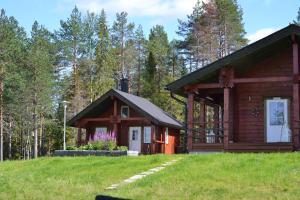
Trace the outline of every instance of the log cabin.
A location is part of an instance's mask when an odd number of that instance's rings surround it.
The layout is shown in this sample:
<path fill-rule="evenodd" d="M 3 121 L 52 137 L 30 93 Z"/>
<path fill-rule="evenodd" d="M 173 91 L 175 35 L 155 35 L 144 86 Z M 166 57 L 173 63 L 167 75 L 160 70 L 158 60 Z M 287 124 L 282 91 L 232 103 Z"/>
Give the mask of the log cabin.
<path fill-rule="evenodd" d="M 299 79 L 299 55 L 300 27 L 292 24 L 231 54 L 194 71 L 171 83 L 166 86 L 172 95 L 179 95 L 187 98 L 187 146 L 189 152 L 215 151 L 236 152 L 263 152 L 286 151 L 296 151 L 300 149 L 299 140 Z"/>
<path fill-rule="evenodd" d="M 114 132 L 116 135 L 116 141 L 118 146 L 127 146 L 130 151 L 135 151 L 142 154 L 153 154 L 157 153 L 174 154 L 176 148 L 179 144 L 180 130 L 183 128 L 182 123 L 146 99 L 132 94 L 127 93 L 129 87 L 124 87 L 123 91 L 112 89 L 95 101 L 89 105 L 79 113 L 66 123 L 68 124 L 66 125 L 78 128 L 78 135 L 77 140 L 78 144 L 87 143 L 90 137 L 92 138 L 96 132 Z M 86 134 L 85 141 L 81 141 L 82 135 L 82 129 L 86 129 Z"/>

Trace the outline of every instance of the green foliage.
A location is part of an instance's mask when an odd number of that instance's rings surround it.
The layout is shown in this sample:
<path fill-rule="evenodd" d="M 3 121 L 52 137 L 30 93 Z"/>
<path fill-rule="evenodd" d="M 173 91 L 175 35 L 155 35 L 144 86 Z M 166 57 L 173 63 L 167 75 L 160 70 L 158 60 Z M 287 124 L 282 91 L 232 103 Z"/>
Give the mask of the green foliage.
<path fill-rule="evenodd" d="M 119 148 L 116 144 L 116 142 L 112 140 L 109 140 L 105 141 L 99 140 L 99 141 L 88 143 L 90 144 L 83 145 L 75 149 L 82 150 L 107 150 L 111 151 L 115 150 Z M 124 147 L 120 147 L 121 149 L 125 149 Z"/>
<path fill-rule="evenodd" d="M 66 150 L 77 150 L 77 147 L 75 146 L 68 146 L 67 145 Z"/>
<path fill-rule="evenodd" d="M 106 145 L 104 141 L 98 141 L 91 143 L 93 146 L 95 151 L 96 150 L 105 150 Z"/>
<path fill-rule="evenodd" d="M 238 4 L 236 0 L 210 0 L 202 3 L 198 0 L 193 10 L 193 13 L 189 15 L 187 21 L 179 20 L 179 25 L 177 34 L 185 39 L 179 40 L 177 45 L 180 49 L 185 58 L 185 62 L 186 66 L 189 66 L 190 72 L 202 66 L 206 65 L 237 50 L 246 45 L 248 41 L 245 37 L 246 33 L 244 29 L 243 18 L 243 13 L 241 8 Z"/>
<path fill-rule="evenodd" d="M 108 142 L 107 140 L 105 146 L 107 150 L 111 151 L 116 149 L 117 147 L 116 142 L 112 140 L 108 140 Z"/>
<path fill-rule="evenodd" d="M 126 146 L 117 146 L 117 150 L 122 151 L 128 151 L 128 147 Z"/>

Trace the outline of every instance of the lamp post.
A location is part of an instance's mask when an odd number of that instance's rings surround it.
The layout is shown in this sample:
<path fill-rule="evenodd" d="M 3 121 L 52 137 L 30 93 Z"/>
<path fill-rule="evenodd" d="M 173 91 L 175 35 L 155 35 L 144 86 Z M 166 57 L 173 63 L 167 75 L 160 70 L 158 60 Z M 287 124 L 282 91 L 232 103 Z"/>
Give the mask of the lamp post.
<path fill-rule="evenodd" d="M 64 127 L 63 142 L 64 142 L 63 145 L 63 150 L 66 150 L 66 112 L 68 101 L 63 101 L 64 109 Z"/>

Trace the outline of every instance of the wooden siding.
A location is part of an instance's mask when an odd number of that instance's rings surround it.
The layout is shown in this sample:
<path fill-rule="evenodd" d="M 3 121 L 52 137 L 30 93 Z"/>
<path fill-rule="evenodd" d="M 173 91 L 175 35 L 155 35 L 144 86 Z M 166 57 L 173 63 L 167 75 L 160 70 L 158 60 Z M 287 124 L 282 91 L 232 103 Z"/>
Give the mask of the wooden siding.
<path fill-rule="evenodd" d="M 248 83 L 236 84 L 234 87 L 234 121 L 233 142 L 252 143 L 261 143 L 265 142 L 265 99 L 273 97 L 282 97 L 292 99 L 292 83 L 284 82 L 273 82 L 271 83 Z M 293 72 L 292 61 L 292 49 L 288 49 L 280 54 L 276 55 L 261 62 L 255 65 L 248 70 L 241 73 L 236 73 L 236 78 L 252 77 L 250 78 L 261 77 L 292 76 Z M 290 117 L 292 112 L 290 108 Z M 256 112 L 257 116 L 253 113 Z"/>

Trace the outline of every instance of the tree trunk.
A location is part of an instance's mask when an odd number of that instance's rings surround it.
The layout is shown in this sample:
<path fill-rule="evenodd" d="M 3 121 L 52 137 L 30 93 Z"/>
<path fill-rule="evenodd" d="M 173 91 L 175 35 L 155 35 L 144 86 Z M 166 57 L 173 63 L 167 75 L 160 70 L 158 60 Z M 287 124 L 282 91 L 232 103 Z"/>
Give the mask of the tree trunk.
<path fill-rule="evenodd" d="M 13 159 L 12 158 L 12 122 L 10 118 L 9 127 L 9 132 L 8 130 L 9 134 L 9 160 Z"/>
<path fill-rule="evenodd" d="M 37 158 L 38 156 L 38 134 L 37 119 L 37 93 L 35 93 L 34 96 L 34 103 L 33 101 L 34 109 L 33 119 L 34 127 L 34 158 Z"/>
<path fill-rule="evenodd" d="M 43 146 L 43 140 L 42 142 L 43 136 L 43 128 L 44 118 L 42 113 L 40 113 L 40 125 L 39 129 L 40 127 L 39 142 L 39 155 L 42 156 Z"/>
<path fill-rule="evenodd" d="M 0 162 L 4 161 L 3 160 L 3 82 L 1 79 L 0 86 Z M 2 70 L 3 72 L 3 69 Z"/>

